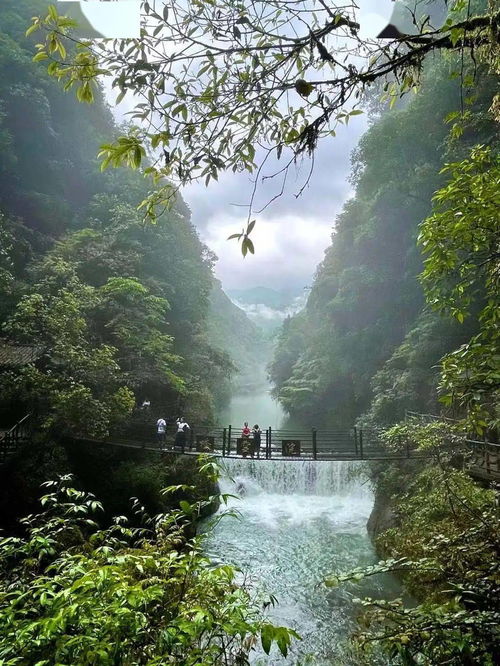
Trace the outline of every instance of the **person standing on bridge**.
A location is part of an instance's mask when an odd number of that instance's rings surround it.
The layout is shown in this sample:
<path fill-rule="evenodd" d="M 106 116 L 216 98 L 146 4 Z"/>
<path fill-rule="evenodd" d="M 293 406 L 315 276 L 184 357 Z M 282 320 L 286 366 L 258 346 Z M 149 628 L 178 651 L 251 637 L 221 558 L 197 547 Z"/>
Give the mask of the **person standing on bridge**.
<path fill-rule="evenodd" d="M 252 431 L 253 441 L 253 451 L 258 453 L 257 454 L 261 453 L 260 452 L 261 440 L 261 434 L 262 432 L 257 423 L 253 427 Z"/>
<path fill-rule="evenodd" d="M 166 427 L 167 425 L 165 419 L 162 417 L 160 417 L 157 422 L 157 438 L 158 444 L 160 449 L 162 449 L 166 439 Z"/>
<path fill-rule="evenodd" d="M 254 451 L 253 444 L 250 440 L 251 431 L 248 425 L 248 422 L 244 422 L 244 424 L 241 435 L 241 454 L 245 457 L 250 453 L 252 457 Z"/>
<path fill-rule="evenodd" d="M 180 448 L 184 449 L 186 444 L 186 433 L 189 431 L 190 427 L 183 417 L 177 418 L 177 430 L 175 438 L 175 447 L 179 446 Z"/>

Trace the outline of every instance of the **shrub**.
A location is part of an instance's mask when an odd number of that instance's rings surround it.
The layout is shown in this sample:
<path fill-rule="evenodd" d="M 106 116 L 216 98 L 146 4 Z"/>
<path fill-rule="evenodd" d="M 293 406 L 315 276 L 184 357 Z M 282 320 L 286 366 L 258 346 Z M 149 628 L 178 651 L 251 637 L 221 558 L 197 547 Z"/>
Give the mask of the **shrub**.
<path fill-rule="evenodd" d="M 193 504 L 181 502 L 182 509 L 153 517 L 147 516 L 136 501 L 136 511 L 143 514 L 143 527 L 131 528 L 124 517 L 117 517 L 111 527 L 101 531 L 91 516 L 103 508 L 93 495 L 72 488 L 70 476 L 45 484 L 51 492 L 42 499 L 43 513 L 24 518 L 25 538 L 6 537 L 0 540 L 0 660 L 2 666 L 66 664 L 99 665 L 181 664 L 185 665 L 248 664 L 248 654 L 259 637 L 267 653 L 274 642 L 285 656 L 295 632 L 268 623 L 248 590 L 236 582 L 237 571 L 229 565 L 214 566 L 203 553 L 200 537 L 189 538 L 189 525 L 203 510 L 204 501 Z M 177 492 L 176 486 L 166 492 Z"/>

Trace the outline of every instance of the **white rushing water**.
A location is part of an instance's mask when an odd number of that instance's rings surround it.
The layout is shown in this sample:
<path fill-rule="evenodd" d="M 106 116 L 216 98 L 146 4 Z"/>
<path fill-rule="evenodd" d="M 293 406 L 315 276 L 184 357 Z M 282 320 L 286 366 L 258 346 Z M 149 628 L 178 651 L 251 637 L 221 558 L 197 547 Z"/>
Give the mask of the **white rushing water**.
<path fill-rule="evenodd" d="M 294 628 L 302 637 L 285 660 L 273 651 L 271 658 L 256 650 L 254 661 L 260 664 L 308 664 L 345 666 L 357 663 L 349 657 L 348 638 L 354 626 L 352 596 L 376 595 L 379 590 L 372 588 L 388 582 L 371 580 L 360 588 L 352 584 L 336 589 L 327 589 L 322 583 L 326 576 L 377 561 L 366 531 L 366 524 L 373 502 L 370 490 L 359 474 L 359 463 L 351 462 L 225 460 L 227 475 L 221 482 L 221 491 L 240 494 L 240 499 L 231 499 L 229 505 L 240 512 L 240 519 L 228 517 L 219 522 L 207 542 L 207 551 L 215 560 L 232 563 L 241 569 L 255 591 L 276 595 L 279 603 L 269 611 L 274 622 Z"/>

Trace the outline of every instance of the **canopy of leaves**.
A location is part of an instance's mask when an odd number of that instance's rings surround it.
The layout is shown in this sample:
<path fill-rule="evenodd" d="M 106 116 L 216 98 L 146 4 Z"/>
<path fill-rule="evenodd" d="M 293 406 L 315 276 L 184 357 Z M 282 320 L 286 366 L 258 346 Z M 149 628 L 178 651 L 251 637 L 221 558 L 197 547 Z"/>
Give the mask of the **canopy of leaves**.
<path fill-rule="evenodd" d="M 23 404 L 26 411 L 36 405 L 40 411 L 39 423 L 62 426 L 75 434 L 102 435 L 128 415 L 137 402 L 149 397 L 155 411 L 173 414 L 182 408 L 193 421 L 209 420 L 227 392 L 232 365 L 226 353 L 208 344 L 207 333 L 214 256 L 200 241 L 189 219 L 189 211 L 179 196 L 155 224 L 144 227 L 137 207 L 148 194 L 151 184 L 140 174 L 123 168 L 102 174 L 96 158 L 99 146 L 119 133 L 99 89 L 94 92 L 95 105 L 85 107 L 63 92 L 41 64 L 32 62 L 32 38 L 24 38 L 27 21 L 40 9 L 37 2 L 22 0 L 14 5 L 4 3 L 0 9 L 2 32 L 0 36 L 0 209 L 2 250 L 0 254 L 0 326 L 12 343 L 31 343 L 43 346 L 44 356 L 36 367 L 27 366 L 2 376 L 2 397 Z"/>
<path fill-rule="evenodd" d="M 488 425 L 494 428 L 499 425 L 500 379 L 500 157 L 489 148 L 478 146 L 472 152 L 469 158 L 460 162 L 447 164 L 443 171 L 449 178 L 448 183 L 434 195 L 434 213 L 422 225 L 419 240 L 426 257 L 421 278 L 427 300 L 434 309 L 450 314 L 462 323 L 469 314 L 474 303 L 478 301 L 483 305 L 478 315 L 480 329 L 478 334 L 443 360 L 442 399 L 448 405 L 455 403 L 464 408 L 480 433 Z"/>
<path fill-rule="evenodd" d="M 384 82 L 387 98 L 395 100 L 418 84 L 420 70 L 427 54 L 442 51 L 491 51 L 495 50 L 500 16 L 494 9 L 487 10 L 483 1 L 470 6 L 462 0 L 452 4 L 447 21 L 433 25 L 422 3 L 403 2 L 411 33 L 388 40 L 363 39 L 355 2 L 338 3 L 271 0 L 267 3 L 193 0 L 189 2 L 170 0 L 161 9 L 154 3 L 143 1 L 144 21 L 140 40 L 81 43 L 70 49 L 71 21 L 58 15 L 52 6 L 47 15 L 34 18 L 29 35 L 43 31 L 35 60 L 48 62 L 48 73 L 62 81 L 66 90 L 75 86 L 80 101 L 92 101 L 92 88 L 100 72 L 111 77 L 120 102 L 127 93 L 135 98 L 131 119 L 139 123 L 113 142 L 107 142 L 102 149 L 103 166 L 125 164 L 138 168 L 149 150 L 155 153 L 154 164 L 145 170 L 156 178 L 185 183 L 195 178 L 217 180 L 221 170 L 254 171 L 272 153 L 279 158 L 286 152 L 284 171 L 303 153 L 312 152 L 320 140 L 334 133 L 338 124 L 361 112 L 360 101 L 366 88 L 375 82 Z M 155 207 L 168 201 L 172 190 L 169 184 L 144 202 L 146 215 L 154 216 Z M 242 251 L 253 251 L 244 233 Z M 255 155 L 260 147 L 266 156 Z M 441 2 L 441 17 L 447 3 Z"/>
<path fill-rule="evenodd" d="M 379 535 L 377 541 L 379 549 L 387 559 L 370 568 L 359 569 L 327 580 L 326 585 L 336 585 L 391 571 L 400 575 L 418 603 L 406 604 L 401 600 L 390 601 L 372 598 L 359 600 L 363 617 L 363 625 L 356 638 L 361 654 L 360 663 L 373 663 L 374 648 L 380 647 L 398 664 L 452 664 L 456 666 L 479 663 L 489 665 L 495 664 L 500 612 L 498 590 L 500 536 L 498 528 L 498 510 L 496 492 L 481 487 L 463 472 L 456 469 L 461 436 L 457 428 L 448 423 L 437 422 L 426 426 L 410 423 L 392 428 L 386 435 L 388 447 L 397 447 L 401 437 L 409 438 L 412 446 L 435 455 L 432 464 L 393 465 L 383 471 L 377 483 L 378 493 L 391 498 L 395 526 Z"/>
<path fill-rule="evenodd" d="M 372 426 L 386 425 L 404 416 L 404 410 L 433 411 L 437 409 L 438 363 L 442 356 L 465 342 L 479 330 L 480 301 L 485 295 L 485 284 L 476 280 L 470 317 L 463 325 L 424 311 L 424 294 L 417 278 L 423 263 L 416 243 L 420 223 L 432 213 L 432 193 L 443 185 L 444 174 L 439 172 L 452 155 L 463 160 L 475 141 L 494 142 L 496 127 L 488 112 L 494 90 L 491 78 L 484 74 L 477 79 L 469 117 L 460 136 L 451 139 L 444 118 L 460 105 L 460 83 L 449 75 L 452 63 L 440 60 L 426 71 L 421 91 L 408 105 L 382 114 L 367 131 L 354 155 L 355 198 L 346 204 L 336 223 L 331 245 L 318 269 L 305 312 L 291 320 L 282 334 L 270 374 L 276 386 L 275 393 L 288 411 L 309 422 L 351 426 L 360 415 L 369 410 L 363 422 Z M 482 191 L 490 226 L 495 226 L 495 181 L 494 177 Z M 487 244 L 478 253 L 476 266 L 481 262 L 480 255 L 491 247 Z M 427 228 L 430 238 L 436 225 L 430 221 Z M 448 278 L 443 273 L 441 286 L 445 290 Z M 445 231 L 442 236 L 442 248 L 447 247 Z"/>

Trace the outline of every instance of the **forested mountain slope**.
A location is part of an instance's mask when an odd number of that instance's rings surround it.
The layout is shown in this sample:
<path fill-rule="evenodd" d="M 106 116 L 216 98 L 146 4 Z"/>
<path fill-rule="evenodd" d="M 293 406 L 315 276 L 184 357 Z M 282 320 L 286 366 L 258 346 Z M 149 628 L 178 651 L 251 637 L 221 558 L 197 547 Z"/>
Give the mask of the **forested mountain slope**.
<path fill-rule="evenodd" d="M 444 182 L 439 172 L 444 163 L 465 157 L 472 145 L 491 142 L 496 127 L 488 111 L 494 91 L 492 79 L 479 71 L 470 101 L 470 116 L 464 134 L 457 140 L 450 139 L 450 128 L 444 117 L 460 108 L 463 93 L 459 78 L 449 75 L 458 65 L 450 58 L 436 59 L 428 64 L 421 89 L 405 107 L 387 110 L 375 118 L 354 153 L 352 179 L 356 188 L 354 198 L 347 202 L 335 223 L 331 244 L 317 270 L 312 290 L 305 310 L 285 323 L 271 369 L 276 394 L 289 412 L 307 422 L 349 427 L 368 409 L 370 422 L 389 423 L 404 415 L 404 409 L 434 410 L 436 401 L 437 362 L 446 353 L 470 337 L 476 326 L 473 318 L 460 325 L 427 311 L 418 277 L 422 269 L 421 251 L 416 244 L 420 222 L 430 214 L 432 195 Z"/>
<path fill-rule="evenodd" d="M 162 410 L 171 415 L 181 408 L 194 421 L 212 419 L 216 403 L 224 397 L 231 368 L 229 356 L 208 342 L 207 323 L 213 279 L 213 256 L 200 241 L 182 199 L 160 217 L 157 225 L 144 225 L 136 206 L 147 194 L 151 184 L 138 172 L 120 168 L 101 173 L 96 156 L 99 146 L 118 132 L 101 94 L 93 105 L 82 105 L 48 76 L 43 65 L 32 62 L 34 39 L 23 37 L 31 17 L 41 8 L 32 0 L 22 0 L 0 6 L 0 218 L 2 241 L 0 260 L 0 334 L 12 344 L 36 345 L 44 353 L 35 365 L 9 366 L 2 376 L 2 399 L 39 409 L 41 421 L 77 433 L 101 435 L 129 414 L 137 402 L 149 397 L 154 411 Z"/>
<path fill-rule="evenodd" d="M 228 353 L 234 365 L 234 370 L 232 374 L 232 384 L 239 391 L 247 391 L 266 383 L 265 366 L 272 352 L 272 345 L 258 326 L 248 318 L 244 311 L 235 305 L 224 292 L 219 281 L 214 279 L 214 285 L 210 295 L 210 311 L 208 321 L 208 338 L 213 347 Z"/>

